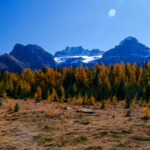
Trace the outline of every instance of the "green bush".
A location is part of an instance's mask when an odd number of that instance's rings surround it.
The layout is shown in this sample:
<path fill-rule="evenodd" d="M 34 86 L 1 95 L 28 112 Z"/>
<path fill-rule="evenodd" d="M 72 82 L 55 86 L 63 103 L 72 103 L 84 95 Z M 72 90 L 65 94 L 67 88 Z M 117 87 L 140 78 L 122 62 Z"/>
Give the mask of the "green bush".
<path fill-rule="evenodd" d="M 112 118 L 115 118 L 115 115 L 113 115 Z"/>
<path fill-rule="evenodd" d="M 41 100 L 41 98 L 39 97 L 37 98 L 36 99 L 36 103 L 39 103 Z"/>
<path fill-rule="evenodd" d="M 18 112 L 19 111 L 19 107 L 18 103 L 15 105 L 14 112 Z"/>

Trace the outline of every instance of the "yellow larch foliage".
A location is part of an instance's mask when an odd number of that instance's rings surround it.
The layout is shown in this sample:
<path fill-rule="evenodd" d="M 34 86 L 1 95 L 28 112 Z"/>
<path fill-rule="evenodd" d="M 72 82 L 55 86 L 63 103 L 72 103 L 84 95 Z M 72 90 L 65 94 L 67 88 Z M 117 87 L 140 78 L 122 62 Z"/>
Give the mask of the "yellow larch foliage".
<path fill-rule="evenodd" d="M 6 99 L 7 97 L 7 93 L 5 92 L 2 93 L 2 98 Z"/>
<path fill-rule="evenodd" d="M 112 102 L 115 106 L 117 103 L 117 97 L 115 95 L 112 100 Z"/>
<path fill-rule="evenodd" d="M 95 99 L 92 95 L 90 99 L 90 104 L 95 106 Z"/>

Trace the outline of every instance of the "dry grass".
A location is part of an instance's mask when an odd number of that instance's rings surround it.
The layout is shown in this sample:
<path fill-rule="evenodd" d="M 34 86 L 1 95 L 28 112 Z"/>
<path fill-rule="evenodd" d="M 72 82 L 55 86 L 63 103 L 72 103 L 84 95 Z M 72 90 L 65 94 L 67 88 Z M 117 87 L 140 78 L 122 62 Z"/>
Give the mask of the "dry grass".
<path fill-rule="evenodd" d="M 34 100 L 16 100 L 8 99 L 7 101 L 3 101 L 0 107 L 0 149 L 5 150 L 58 150 L 62 149 L 67 150 L 100 150 L 104 149 L 109 150 L 123 150 L 121 149 L 135 150 L 150 149 L 150 120 L 142 120 L 143 114 L 142 108 L 136 105 L 132 111 L 130 117 L 125 117 L 128 110 L 124 108 L 122 103 L 117 104 L 114 106 L 108 105 L 110 106 L 103 110 L 98 107 L 92 106 L 87 106 L 91 109 L 96 113 L 90 115 L 90 114 L 77 113 L 75 110 L 82 106 L 75 106 L 66 104 L 62 105 L 54 102 L 49 104 L 45 101 L 36 104 Z M 19 105 L 19 112 L 15 113 L 12 111 L 10 111 L 10 107 L 14 106 L 17 102 Z M 66 106 L 74 108 L 73 110 L 66 110 L 62 109 Z"/>

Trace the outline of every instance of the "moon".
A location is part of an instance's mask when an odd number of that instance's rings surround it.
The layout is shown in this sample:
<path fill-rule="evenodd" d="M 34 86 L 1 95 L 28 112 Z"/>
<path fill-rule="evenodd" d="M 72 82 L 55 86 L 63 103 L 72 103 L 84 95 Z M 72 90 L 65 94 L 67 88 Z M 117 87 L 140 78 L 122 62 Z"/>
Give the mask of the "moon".
<path fill-rule="evenodd" d="M 112 18 L 113 17 L 115 17 L 117 12 L 116 9 L 110 9 L 108 13 L 108 16 Z"/>

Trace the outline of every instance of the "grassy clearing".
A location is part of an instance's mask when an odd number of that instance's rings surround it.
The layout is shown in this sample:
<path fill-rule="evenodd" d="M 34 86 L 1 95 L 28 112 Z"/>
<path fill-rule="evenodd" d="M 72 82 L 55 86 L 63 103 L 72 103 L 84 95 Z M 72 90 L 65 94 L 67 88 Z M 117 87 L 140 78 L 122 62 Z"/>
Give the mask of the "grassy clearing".
<path fill-rule="evenodd" d="M 90 148 L 86 148 L 85 150 L 103 150 L 102 147 L 88 147 Z"/>
<path fill-rule="evenodd" d="M 121 150 L 119 149 L 139 150 L 143 149 L 143 145 L 148 149 L 150 149 L 150 136 L 149 132 L 150 130 L 150 120 L 145 121 L 141 119 L 143 116 L 142 107 L 136 106 L 132 112 L 130 117 L 125 117 L 127 111 L 123 105 L 119 103 L 114 106 L 109 106 L 109 108 L 101 109 L 98 107 L 92 106 L 88 106 L 88 108 L 95 111 L 95 113 L 91 115 L 82 113 L 78 113 L 75 111 L 82 106 L 63 104 L 63 105 L 74 108 L 71 110 L 63 110 L 62 107 L 55 102 L 53 103 L 49 103 L 39 102 L 35 107 L 35 101 L 31 100 L 29 104 L 26 101 L 9 99 L 8 101 L 3 101 L 0 107 L 0 149 L 5 150 L 13 149 L 16 150 L 23 150 L 25 149 L 30 150 L 35 149 L 46 150 L 50 149 L 55 150 L 59 150 L 62 148 L 65 150 L 91 150 L 114 149 Z M 14 106 L 17 102 L 19 106 L 19 112 L 13 112 L 8 111 L 10 104 Z"/>
<path fill-rule="evenodd" d="M 39 146 L 42 145 L 43 145 L 52 141 L 52 139 L 47 137 L 45 137 L 41 135 L 38 135 L 33 137 L 33 142 L 36 142 Z"/>

